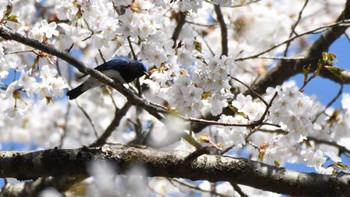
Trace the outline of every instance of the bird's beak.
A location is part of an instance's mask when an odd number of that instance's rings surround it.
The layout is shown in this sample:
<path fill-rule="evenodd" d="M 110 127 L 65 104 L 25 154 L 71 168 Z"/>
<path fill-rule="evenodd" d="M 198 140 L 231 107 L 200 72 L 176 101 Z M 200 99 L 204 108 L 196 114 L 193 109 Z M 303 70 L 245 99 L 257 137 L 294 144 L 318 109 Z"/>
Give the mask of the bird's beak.
<path fill-rule="evenodd" d="M 144 71 L 144 73 L 148 78 L 150 76 L 148 72 L 146 71 Z"/>

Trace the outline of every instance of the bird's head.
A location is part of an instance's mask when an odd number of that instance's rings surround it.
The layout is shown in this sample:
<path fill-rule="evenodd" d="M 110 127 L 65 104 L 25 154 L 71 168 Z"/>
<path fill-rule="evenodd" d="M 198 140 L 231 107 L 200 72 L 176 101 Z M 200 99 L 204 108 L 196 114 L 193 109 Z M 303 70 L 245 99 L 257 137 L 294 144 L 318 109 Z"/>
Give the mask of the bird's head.
<path fill-rule="evenodd" d="M 133 60 L 131 61 L 134 65 L 135 64 L 137 71 L 141 76 L 140 77 L 144 75 L 149 76 L 148 71 L 147 73 L 148 69 L 148 66 L 143 63 L 142 61 L 138 60 Z"/>
<path fill-rule="evenodd" d="M 128 83 L 134 80 L 134 79 L 142 77 L 144 75 L 148 75 L 147 71 L 147 67 L 144 63 L 139 60 L 130 60 L 128 64 L 124 67 L 121 68 L 120 73 L 124 80 L 124 81 Z"/>

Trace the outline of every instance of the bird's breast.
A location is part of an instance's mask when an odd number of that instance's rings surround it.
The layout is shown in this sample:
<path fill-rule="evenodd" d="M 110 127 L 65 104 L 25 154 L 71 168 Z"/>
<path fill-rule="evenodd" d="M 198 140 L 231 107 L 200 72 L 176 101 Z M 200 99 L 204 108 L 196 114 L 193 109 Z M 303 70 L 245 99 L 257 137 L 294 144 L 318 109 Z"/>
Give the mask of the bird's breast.
<path fill-rule="evenodd" d="M 101 73 L 103 73 L 107 76 L 116 81 L 123 83 L 125 83 L 125 81 L 122 77 L 119 71 L 113 70 L 106 70 Z"/>

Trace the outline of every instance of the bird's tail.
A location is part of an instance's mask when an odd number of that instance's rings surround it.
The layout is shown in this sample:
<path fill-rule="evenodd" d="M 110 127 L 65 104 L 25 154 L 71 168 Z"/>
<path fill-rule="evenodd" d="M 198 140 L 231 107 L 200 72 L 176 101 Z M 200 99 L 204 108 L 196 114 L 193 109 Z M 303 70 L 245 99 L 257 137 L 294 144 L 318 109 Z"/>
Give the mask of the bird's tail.
<path fill-rule="evenodd" d="M 67 92 L 67 94 L 66 94 L 69 98 L 71 100 L 75 99 L 87 90 L 87 88 L 86 90 L 83 86 L 83 84 Z"/>

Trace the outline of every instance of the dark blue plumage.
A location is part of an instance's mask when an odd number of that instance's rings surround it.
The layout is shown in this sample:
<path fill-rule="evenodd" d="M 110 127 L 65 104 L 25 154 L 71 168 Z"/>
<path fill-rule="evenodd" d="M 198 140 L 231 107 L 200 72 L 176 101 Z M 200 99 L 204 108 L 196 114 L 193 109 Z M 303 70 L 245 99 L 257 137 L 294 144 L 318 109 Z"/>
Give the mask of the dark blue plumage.
<path fill-rule="evenodd" d="M 112 79 L 119 82 L 124 83 L 128 83 L 132 81 L 137 78 L 141 77 L 146 74 L 147 68 L 141 61 L 137 60 L 118 59 L 114 59 L 107 62 L 96 67 L 95 69 L 103 73 Z M 93 77 L 89 77 L 87 80 L 77 87 L 67 92 L 67 95 L 69 98 L 71 100 L 76 98 L 89 89 L 102 85 L 103 83 Z"/>

